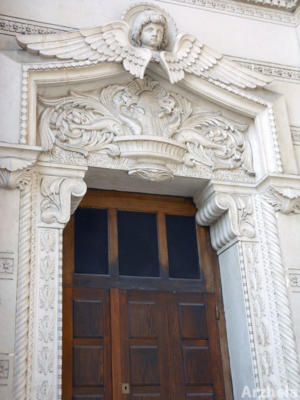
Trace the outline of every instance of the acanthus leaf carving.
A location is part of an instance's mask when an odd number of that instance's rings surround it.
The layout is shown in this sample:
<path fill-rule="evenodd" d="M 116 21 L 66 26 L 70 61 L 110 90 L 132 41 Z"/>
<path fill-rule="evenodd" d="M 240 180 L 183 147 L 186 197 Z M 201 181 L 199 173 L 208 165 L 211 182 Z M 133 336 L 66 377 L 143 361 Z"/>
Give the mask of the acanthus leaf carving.
<path fill-rule="evenodd" d="M 65 150 L 78 152 L 86 156 L 89 152 L 106 151 L 112 156 L 119 156 L 118 146 L 112 144 L 114 134 L 118 134 L 122 131 L 122 127 L 119 121 L 113 117 L 107 108 L 103 107 L 99 101 L 91 96 L 87 96 L 81 93 L 70 92 L 70 96 L 62 98 L 52 99 L 40 98 L 40 103 L 47 107 L 40 116 L 39 129 L 41 133 L 41 143 L 43 150 L 50 150 L 54 143 L 59 147 Z"/>
<path fill-rule="evenodd" d="M 297 214 L 300 213 L 300 189 L 291 188 L 287 187 L 283 188 L 283 187 L 270 186 L 267 190 L 265 194 L 265 198 L 268 203 L 273 206 L 276 211 L 279 211 L 284 214 L 288 214 L 293 213 Z"/>
<path fill-rule="evenodd" d="M 43 197 L 41 204 L 41 218 L 44 223 L 52 223 L 56 222 L 64 224 L 69 220 L 71 214 L 76 208 L 86 191 L 87 185 L 82 179 L 76 178 L 57 177 L 47 176 L 42 178 L 41 187 L 41 193 Z"/>
<path fill-rule="evenodd" d="M 164 89 L 159 83 L 147 76 L 142 80 L 137 78 L 126 85 L 113 85 L 88 93 L 70 92 L 69 96 L 61 98 L 41 99 L 41 103 L 45 107 L 40 116 L 40 133 L 43 150 L 50 150 L 54 143 L 59 148 L 80 152 L 86 156 L 90 153 L 103 152 L 109 156 L 115 157 L 119 156 L 133 160 L 133 164 L 128 173 L 152 180 L 170 179 L 173 175 L 172 168 L 177 165 L 186 166 L 190 169 L 204 166 L 213 172 L 219 170 L 240 170 L 250 176 L 254 175 L 252 160 L 252 151 L 247 135 L 247 126 L 235 122 L 224 117 L 221 113 L 193 110 L 193 104 L 181 95 Z"/>

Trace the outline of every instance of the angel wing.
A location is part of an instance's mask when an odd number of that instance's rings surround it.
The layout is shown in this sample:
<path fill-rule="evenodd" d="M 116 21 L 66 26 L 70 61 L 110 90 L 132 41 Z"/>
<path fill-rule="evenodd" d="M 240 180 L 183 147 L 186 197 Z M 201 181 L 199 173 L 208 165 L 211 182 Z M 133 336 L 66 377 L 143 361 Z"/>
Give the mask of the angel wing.
<path fill-rule="evenodd" d="M 226 84 L 231 84 L 243 88 L 250 88 L 263 87 L 271 81 L 267 78 L 260 74 L 243 68 L 236 63 L 225 59 L 223 55 L 218 53 L 212 49 L 205 45 L 201 44 L 199 40 L 194 36 L 189 34 L 180 34 L 177 38 L 173 51 L 171 52 L 164 51 L 160 53 L 160 62 L 162 66 L 167 72 L 171 83 L 178 82 L 184 78 L 185 72 L 220 81 Z"/>
<path fill-rule="evenodd" d="M 72 59 L 78 61 L 90 60 L 97 62 L 103 61 L 123 63 L 124 68 L 134 76 L 142 79 L 147 66 L 151 59 L 152 55 L 152 51 L 146 48 L 132 46 L 129 41 L 129 28 L 128 24 L 122 21 L 117 21 L 104 26 L 94 28 L 78 30 L 73 32 L 58 34 L 36 35 L 22 35 L 20 34 L 16 36 L 18 44 L 26 50 L 32 53 L 36 53 L 46 57 L 55 57 L 59 59 Z"/>

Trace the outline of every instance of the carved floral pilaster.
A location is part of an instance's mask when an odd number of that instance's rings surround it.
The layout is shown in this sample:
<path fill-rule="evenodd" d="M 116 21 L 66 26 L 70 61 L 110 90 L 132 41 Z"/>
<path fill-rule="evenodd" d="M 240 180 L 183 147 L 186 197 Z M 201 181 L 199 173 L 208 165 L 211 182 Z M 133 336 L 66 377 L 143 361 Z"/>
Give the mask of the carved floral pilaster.
<path fill-rule="evenodd" d="M 35 242 L 35 255 L 32 266 L 34 285 L 31 292 L 31 297 L 34 301 L 31 305 L 31 326 L 37 328 L 32 330 L 30 346 L 32 357 L 32 369 L 27 392 L 28 399 L 41 400 L 61 399 L 61 368 L 62 346 L 62 232 L 71 215 L 75 210 L 86 191 L 86 185 L 83 180 L 84 170 L 75 170 L 69 169 L 69 175 L 58 176 L 54 175 L 44 175 L 45 168 L 41 167 L 39 179 L 39 190 L 36 194 L 38 201 L 36 226 L 34 230 Z M 46 171 L 51 173 L 50 168 Z"/>

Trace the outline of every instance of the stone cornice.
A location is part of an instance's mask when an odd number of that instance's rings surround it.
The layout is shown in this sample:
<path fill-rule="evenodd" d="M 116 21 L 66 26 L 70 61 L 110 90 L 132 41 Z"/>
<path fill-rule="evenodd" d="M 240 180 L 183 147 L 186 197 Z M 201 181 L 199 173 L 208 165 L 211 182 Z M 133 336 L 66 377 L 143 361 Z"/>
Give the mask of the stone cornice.
<path fill-rule="evenodd" d="M 54 24 L 44 23 L 40 21 L 36 21 L 28 19 L 19 18 L 17 17 L 0 14 L 0 34 L 2 33 L 8 35 L 15 36 L 16 33 L 27 34 L 48 34 L 61 32 L 73 30 L 72 28 L 64 26 Z"/>
<path fill-rule="evenodd" d="M 201 8 L 207 10 L 211 10 L 222 13 L 239 16 L 245 18 L 267 21 L 273 23 L 295 26 L 297 21 L 296 16 L 297 18 L 296 12 L 286 11 L 279 9 L 273 9 L 270 7 L 264 7 L 252 4 L 246 4 L 238 1 L 230 0 L 159 0 L 163 3 L 179 4 L 188 7 Z"/>
<path fill-rule="evenodd" d="M 0 187 L 11 189 L 17 189 L 23 190 L 30 180 L 31 176 L 32 168 L 36 162 L 39 154 L 39 150 L 30 146 L 15 145 L 11 144 L 4 143 L 0 143 Z"/>
<path fill-rule="evenodd" d="M 237 62 L 242 66 L 254 71 L 261 73 L 264 75 L 273 77 L 276 79 L 282 80 L 295 81 L 300 82 L 300 67 L 296 67 L 287 65 L 266 62 L 241 58 L 240 57 L 226 56 L 231 60 Z"/>

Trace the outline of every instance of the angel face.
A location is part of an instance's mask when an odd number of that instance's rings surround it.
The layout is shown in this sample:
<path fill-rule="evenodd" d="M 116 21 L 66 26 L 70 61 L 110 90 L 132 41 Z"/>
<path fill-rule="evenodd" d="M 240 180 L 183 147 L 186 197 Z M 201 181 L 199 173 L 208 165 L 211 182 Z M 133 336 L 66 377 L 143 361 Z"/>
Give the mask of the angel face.
<path fill-rule="evenodd" d="M 158 50 L 161 46 L 164 34 L 164 26 L 160 24 L 151 22 L 147 24 L 143 27 L 143 28 L 140 35 L 140 39 L 143 46 L 151 49 L 152 50 Z"/>

